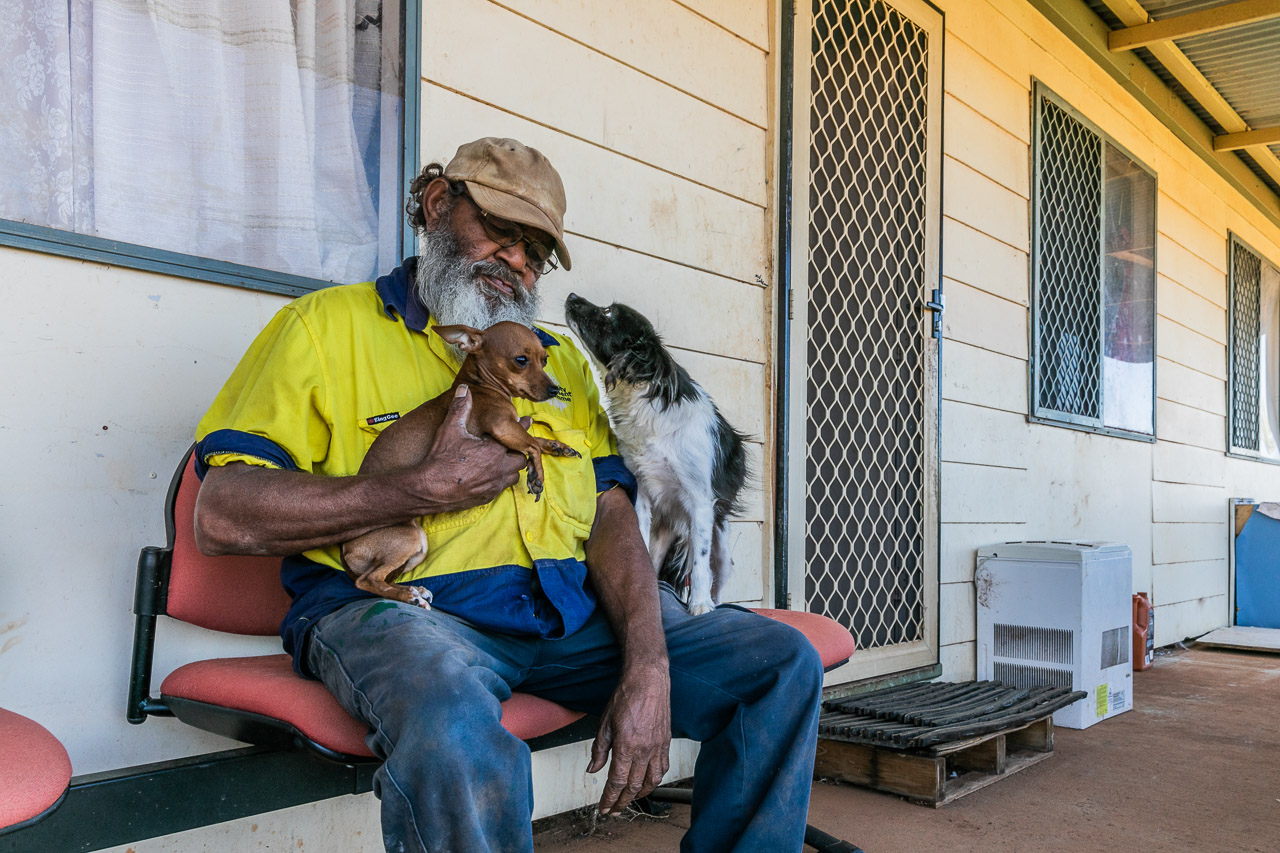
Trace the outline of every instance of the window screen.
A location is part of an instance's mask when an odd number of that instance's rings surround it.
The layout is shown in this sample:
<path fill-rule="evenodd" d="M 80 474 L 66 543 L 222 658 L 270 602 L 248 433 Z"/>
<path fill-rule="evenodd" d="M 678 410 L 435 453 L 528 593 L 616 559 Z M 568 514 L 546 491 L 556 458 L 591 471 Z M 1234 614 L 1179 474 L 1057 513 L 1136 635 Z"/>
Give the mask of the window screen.
<path fill-rule="evenodd" d="M 1035 419 L 1100 429 L 1121 434 L 1154 435 L 1155 221 L 1156 179 L 1150 172 L 1043 87 L 1036 87 L 1033 204 L 1034 227 L 1032 251 L 1033 295 L 1032 415 Z"/>
<path fill-rule="evenodd" d="M 1230 307 L 1230 419 L 1229 432 L 1232 452 L 1271 459 L 1280 459 L 1280 275 L 1276 268 L 1233 235 L 1229 245 Z"/>

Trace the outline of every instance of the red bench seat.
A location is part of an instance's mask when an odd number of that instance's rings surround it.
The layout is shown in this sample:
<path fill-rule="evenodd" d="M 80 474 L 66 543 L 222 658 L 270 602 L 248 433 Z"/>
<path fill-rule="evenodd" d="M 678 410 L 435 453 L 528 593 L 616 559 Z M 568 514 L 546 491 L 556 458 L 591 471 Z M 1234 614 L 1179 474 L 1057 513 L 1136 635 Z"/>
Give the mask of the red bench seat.
<path fill-rule="evenodd" d="M 34 822 L 53 810 L 67 792 L 72 772 L 71 762 L 65 749 L 55 737 L 38 723 L 11 711 L 0 709 L 0 832 Z"/>
<path fill-rule="evenodd" d="M 138 617 L 133 670 L 130 687 L 130 721 L 141 722 L 150 714 L 171 714 L 192 725 L 252 743 L 302 745 L 326 757 L 348 763 L 375 760 L 365 743 L 367 727 L 347 714 L 321 683 L 294 674 L 287 655 L 207 659 L 182 665 L 162 681 L 159 702 L 150 698 L 150 667 L 154 649 L 155 617 L 162 614 L 214 631 L 271 637 L 290 603 L 279 581 L 279 557 L 207 557 L 199 552 L 194 543 L 194 510 L 199 487 L 190 450 L 175 474 L 166 503 L 166 523 L 169 540 L 165 548 L 145 548 L 140 559 L 135 613 Z M 566 727 L 584 716 L 546 700 L 516 692 L 503 706 L 503 726 L 522 739 L 530 740 Z M 806 635 L 818 650 L 826 669 L 846 660 L 855 652 L 852 634 L 829 618 L 815 614 L 780 610 L 759 610 L 763 615 L 791 625 Z"/>
<path fill-rule="evenodd" d="M 183 709 L 174 699 L 197 702 L 254 714 L 278 721 L 324 749 L 354 759 L 374 757 L 364 742 L 368 731 L 364 724 L 348 715 L 320 682 L 301 678 L 293 671 L 288 655 L 209 659 L 186 664 L 169 675 L 161 684 L 161 697 L 182 719 Z M 583 715 L 552 702 L 527 694 L 515 693 L 503 705 L 502 726 L 524 741 L 548 734 L 579 720 Z M 804 632 L 818 650 L 826 668 L 847 660 L 854 650 L 851 634 L 824 616 L 780 610 L 758 610 L 763 615 L 791 625 Z"/>

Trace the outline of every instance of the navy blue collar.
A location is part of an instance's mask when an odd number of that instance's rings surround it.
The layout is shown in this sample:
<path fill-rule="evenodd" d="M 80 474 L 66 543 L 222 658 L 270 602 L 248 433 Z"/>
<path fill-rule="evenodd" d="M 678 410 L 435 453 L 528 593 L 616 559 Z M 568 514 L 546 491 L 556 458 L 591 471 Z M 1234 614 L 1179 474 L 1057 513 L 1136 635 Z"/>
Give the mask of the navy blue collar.
<path fill-rule="evenodd" d="M 389 317 L 395 319 L 397 313 L 408 328 L 424 333 L 431 317 L 418 298 L 414 287 L 418 257 L 412 256 L 405 259 L 401 266 L 376 280 L 375 287 L 384 304 L 384 309 Z M 543 330 L 535 326 L 534 330 L 544 347 L 557 346 L 560 342 Z"/>

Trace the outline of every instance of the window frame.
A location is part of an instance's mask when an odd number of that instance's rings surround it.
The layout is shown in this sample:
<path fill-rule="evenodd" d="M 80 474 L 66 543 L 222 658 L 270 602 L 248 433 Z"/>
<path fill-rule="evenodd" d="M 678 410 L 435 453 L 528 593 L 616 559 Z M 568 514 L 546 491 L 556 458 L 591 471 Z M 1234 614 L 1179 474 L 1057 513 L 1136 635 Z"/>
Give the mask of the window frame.
<path fill-rule="evenodd" d="M 1280 457 L 1265 456 L 1261 451 L 1237 447 L 1233 441 L 1236 413 L 1234 404 L 1237 379 L 1234 367 L 1235 357 L 1236 337 L 1233 330 L 1236 304 L 1235 255 L 1233 248 L 1238 245 L 1258 258 L 1263 266 L 1268 266 L 1280 272 L 1280 266 L 1271 262 L 1265 254 L 1259 251 L 1233 231 L 1228 230 L 1227 251 L 1227 336 L 1226 365 L 1227 369 L 1225 438 L 1226 456 L 1233 458 L 1273 465 L 1280 465 Z M 1280 363 L 1273 368 L 1280 370 Z M 1259 431 L 1262 425 L 1257 424 Z"/>
<path fill-rule="evenodd" d="M 56 228 L 0 218 L 0 247 L 13 248 L 173 276 L 193 280 L 291 296 L 296 296 L 345 282 L 334 282 L 94 236 Z M 401 194 L 396 203 L 400 208 L 419 167 L 420 154 L 421 66 L 422 0 L 404 0 L 404 41 L 403 46 L 404 86 L 401 167 Z M 401 252 L 405 257 L 416 253 L 417 237 L 401 216 Z"/>
<path fill-rule="evenodd" d="M 1158 431 L 1157 415 L 1159 342 L 1158 327 L 1158 214 L 1159 182 L 1158 173 L 1041 81 L 1033 78 L 1031 97 L 1032 131 L 1030 149 L 1030 230 L 1029 253 L 1030 313 L 1028 351 L 1028 422 L 1070 429 L 1153 444 L 1157 441 Z M 1109 145 L 1152 178 L 1154 183 L 1152 221 L 1153 244 L 1151 248 L 1153 276 L 1152 297 L 1152 391 L 1150 405 L 1152 430 L 1150 434 L 1105 425 L 1084 417 L 1039 407 L 1038 336 L 1040 328 L 1040 263 L 1041 225 L 1038 202 L 1041 186 L 1041 99 L 1047 99 L 1096 136 L 1104 146 Z M 1098 233 L 1099 259 L 1105 257 L 1106 221 L 1105 146 L 1099 177 L 1101 188 L 1100 218 L 1103 224 Z M 1099 329 L 1105 331 L 1105 299 L 1099 299 Z M 1105 286 L 1105 265 L 1100 265 L 1104 277 L 1097 282 L 1100 292 Z M 1098 342 L 1099 354 L 1105 342 L 1100 338 Z"/>

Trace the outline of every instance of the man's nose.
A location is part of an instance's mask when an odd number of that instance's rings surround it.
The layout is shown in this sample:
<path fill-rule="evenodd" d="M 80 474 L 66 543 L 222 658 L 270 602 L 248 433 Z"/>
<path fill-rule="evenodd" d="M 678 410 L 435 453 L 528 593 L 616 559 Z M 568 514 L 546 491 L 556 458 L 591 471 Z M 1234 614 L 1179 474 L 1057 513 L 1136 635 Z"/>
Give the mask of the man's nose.
<path fill-rule="evenodd" d="M 495 255 L 503 260 L 511 269 L 523 278 L 531 271 L 529 267 L 525 244 L 523 240 L 518 240 L 513 245 L 500 249 Z"/>

